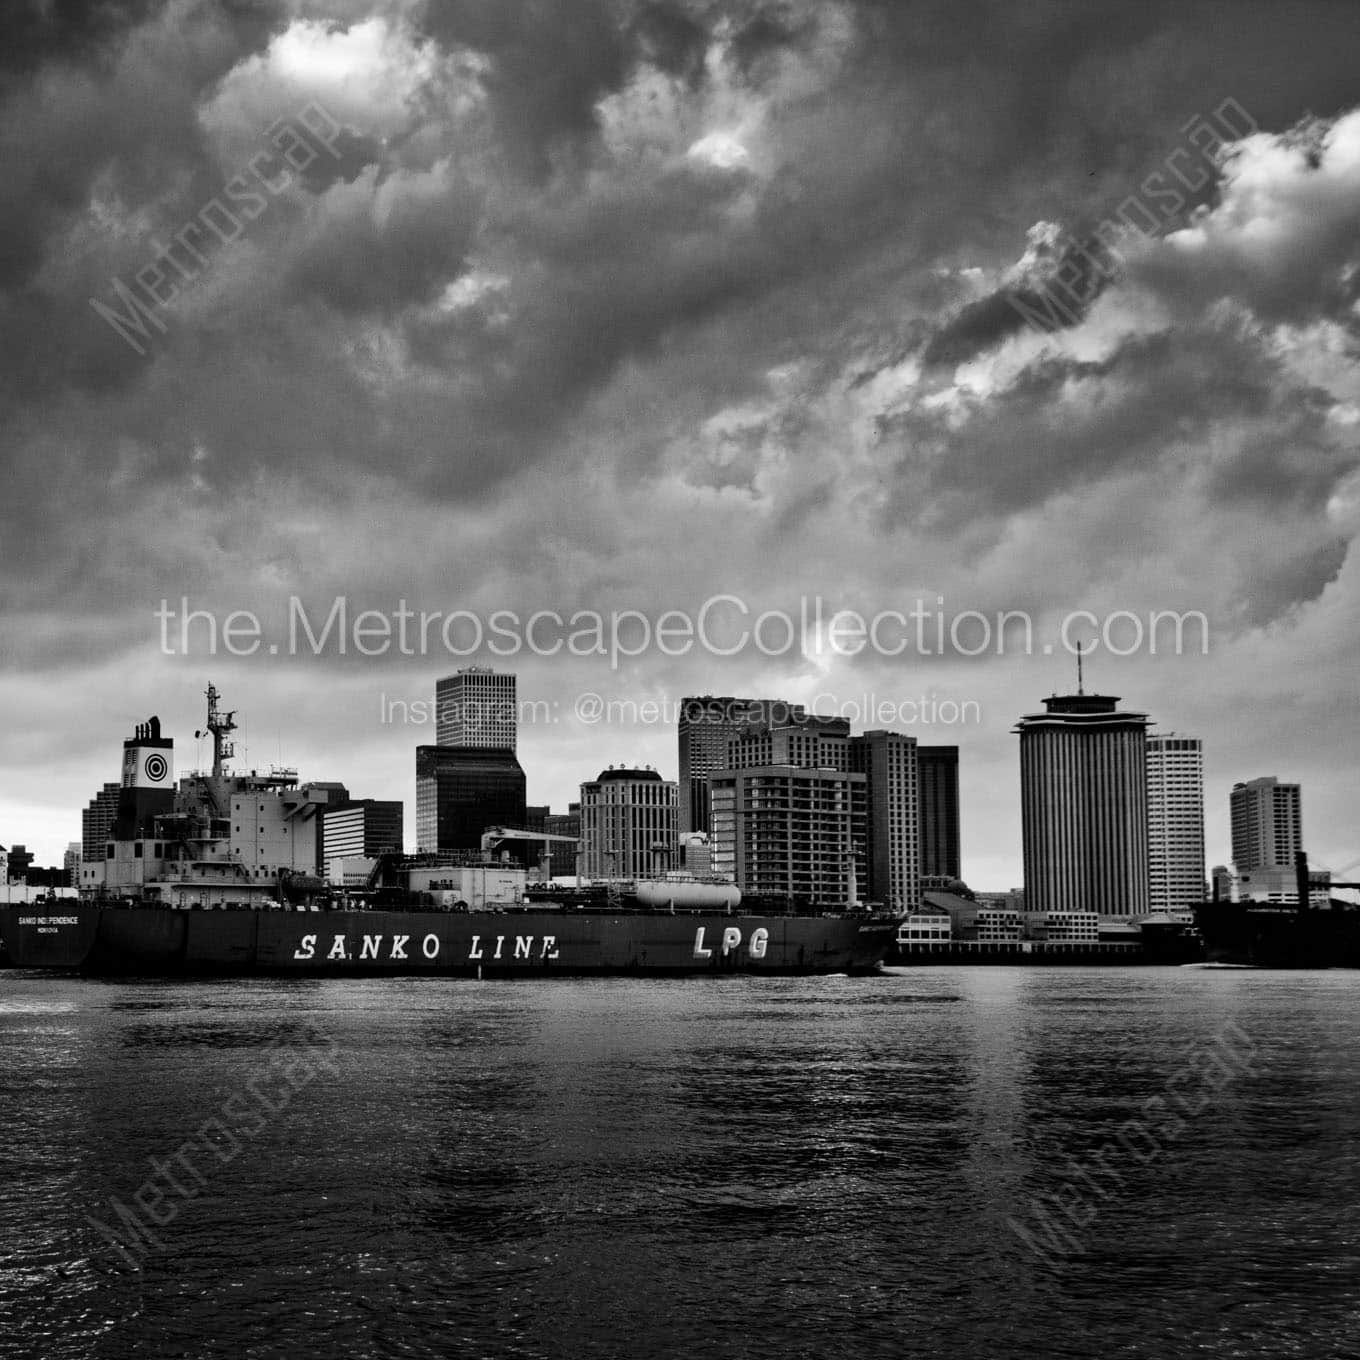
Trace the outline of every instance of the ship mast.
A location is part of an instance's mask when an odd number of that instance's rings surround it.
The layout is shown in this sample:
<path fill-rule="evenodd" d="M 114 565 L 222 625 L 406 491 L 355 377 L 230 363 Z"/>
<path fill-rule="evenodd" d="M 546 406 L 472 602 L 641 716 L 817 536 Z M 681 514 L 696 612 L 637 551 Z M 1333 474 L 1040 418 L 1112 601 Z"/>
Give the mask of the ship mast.
<path fill-rule="evenodd" d="M 225 738 L 237 727 L 234 718 L 235 710 L 222 713 L 218 707 L 219 694 L 214 684 L 210 683 L 205 696 L 208 701 L 208 715 L 205 730 L 213 736 L 213 761 L 212 778 L 216 781 L 222 780 L 224 762 L 234 757 L 234 744 Z"/>

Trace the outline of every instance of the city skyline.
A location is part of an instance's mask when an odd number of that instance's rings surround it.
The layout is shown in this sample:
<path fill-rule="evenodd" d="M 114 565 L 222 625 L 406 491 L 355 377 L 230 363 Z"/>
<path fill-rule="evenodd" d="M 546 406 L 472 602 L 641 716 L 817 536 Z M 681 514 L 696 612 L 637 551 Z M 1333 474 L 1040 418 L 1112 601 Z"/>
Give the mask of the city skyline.
<path fill-rule="evenodd" d="M 843 719 L 817 719 L 800 711 L 784 700 L 747 696 L 734 701 L 729 699 L 718 702 L 731 702 L 754 706 L 758 713 L 768 717 L 771 712 L 786 713 L 793 719 L 793 727 L 803 727 L 815 734 L 803 740 L 816 744 L 827 739 L 838 744 L 838 754 L 832 758 L 846 768 L 854 745 L 861 742 L 870 734 L 853 731 L 848 721 Z M 117 806 L 117 791 L 120 785 L 115 781 L 105 781 L 96 792 L 96 796 L 88 800 L 85 808 L 77 813 L 85 833 L 82 843 L 91 844 L 91 835 L 98 841 L 100 826 L 110 825 Z M 1153 758 L 1150 750 L 1152 743 L 1165 743 L 1176 738 L 1196 747 L 1195 756 L 1196 771 L 1203 770 L 1203 747 L 1198 738 L 1183 738 L 1179 732 L 1157 730 L 1156 718 L 1149 718 L 1146 731 L 1149 748 L 1149 769 Z M 408 830 L 406 837 L 406 850 L 419 849 L 419 800 L 414 792 L 408 791 L 396 801 L 411 809 L 405 823 Z M 1292 789 L 1297 809 L 1297 786 L 1286 781 L 1279 781 L 1276 776 L 1258 776 L 1250 781 L 1235 780 L 1222 798 L 1223 809 L 1226 814 L 1231 802 L 1229 794 L 1236 796 L 1237 791 L 1262 785 L 1279 784 L 1282 789 Z M 578 803 L 582 786 L 592 780 L 582 780 L 569 791 L 573 795 L 562 800 L 560 804 L 555 800 L 538 805 L 540 810 L 549 809 L 555 819 L 563 818 L 569 805 Z M 520 777 L 524 780 L 526 805 L 532 810 L 535 805 L 526 801 L 536 795 L 532 763 L 529 763 Z M 1205 872 L 1207 876 L 1211 866 L 1234 863 L 1231 852 L 1221 857 L 1205 853 Z M 199 745 L 199 759 L 174 768 L 175 775 L 188 770 L 206 768 L 211 762 L 204 762 L 201 758 L 204 749 Z M 1004 886 L 998 882 L 986 881 L 975 875 L 969 886 L 986 891 L 998 891 Z M 1152 798 L 1150 796 L 1148 816 L 1150 835 L 1147 859 L 1150 864 L 1155 857 L 1155 848 L 1151 843 L 1152 827 L 1155 820 Z M 967 798 L 960 798 L 959 808 L 954 814 L 966 829 L 969 823 Z M 748 737 L 747 742 L 753 752 L 759 753 L 771 742 L 768 734 L 761 738 L 758 731 L 753 745 Z M 784 744 L 771 749 L 790 756 L 794 764 L 807 757 L 800 747 L 798 753 L 786 750 Z M 1020 871 L 1014 881 L 1003 885 L 1008 888 L 1018 888 L 1024 885 L 1023 854 L 1019 857 Z M 1021 806 L 1023 795 L 1019 766 L 1017 765 L 1014 793 L 1017 806 Z M 1330 868 L 1344 872 L 1349 866 L 1343 863 L 1328 865 L 1314 854 L 1313 861 L 1316 868 Z M 703 701 L 706 696 L 691 695 L 675 705 L 676 713 L 684 711 L 685 705 Z M 1212 819 L 1212 800 L 1205 796 L 1202 800 L 1206 828 Z M 967 881 L 969 857 L 967 846 L 968 837 L 965 830 L 962 870 L 962 875 Z M 426 759 L 440 748 L 423 745 L 417 753 L 417 762 Z M 968 767 L 967 746 L 960 748 L 959 763 L 961 772 L 966 774 Z M 232 764 L 236 772 L 245 772 L 249 766 L 244 757 L 238 757 Z M 500 679 L 509 681 L 512 689 L 517 678 L 513 673 L 501 672 Z M 619 768 L 642 766 L 640 761 L 619 761 Z M 318 782 L 307 777 L 307 771 L 298 771 L 304 784 Z M 52 862 L 60 866 L 71 841 L 63 845 L 63 855 Z M 34 862 L 45 866 L 47 862 L 39 851 Z M 492 821 L 508 822 L 515 820 L 499 814 Z M 475 748 L 465 748 L 467 757 L 476 757 Z M 790 727 L 780 739 L 785 743 L 789 742 Z M 1015 721 L 1022 724 L 1026 720 L 1023 714 L 1016 714 Z M 664 762 L 657 777 L 666 779 Z M 673 751 L 677 732 L 672 728 L 671 739 Z M 506 751 L 511 761 L 518 765 L 513 752 Z M 135 743 L 126 739 L 123 743 L 125 750 Z M 946 751 L 950 748 L 928 748 L 924 751 Z M 431 808 L 426 810 L 427 819 L 434 814 Z M 371 803 L 376 800 L 368 797 L 360 801 Z M 18 844 L 25 844 L 21 838 L 12 838 Z M 1222 818 L 1226 825 L 1231 819 L 1226 815 Z M 839 744 L 845 744 L 845 751 L 839 751 Z M 891 735 L 911 736 L 910 732 Z M 1056 693 L 1050 699 L 1058 699 L 1062 697 Z M 494 750 L 487 750 L 486 755 L 494 755 Z M 195 732 L 197 736 L 204 737 L 205 733 Z M 956 823 L 953 834 L 959 831 Z M 670 781 L 678 786 L 678 779 Z M 434 692 L 440 692 L 437 684 Z M 1207 833 L 1204 842 L 1209 843 Z M 920 845 L 924 854 L 924 843 Z M 918 835 L 925 834 L 918 829 Z M 267 765 L 261 768 L 273 768 Z"/>

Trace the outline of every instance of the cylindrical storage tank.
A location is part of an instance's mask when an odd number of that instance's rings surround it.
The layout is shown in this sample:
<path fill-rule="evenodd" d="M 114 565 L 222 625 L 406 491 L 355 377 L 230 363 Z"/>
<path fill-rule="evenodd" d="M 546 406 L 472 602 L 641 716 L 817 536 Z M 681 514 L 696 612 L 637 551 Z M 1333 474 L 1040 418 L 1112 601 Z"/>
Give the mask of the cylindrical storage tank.
<path fill-rule="evenodd" d="M 724 884 L 655 880 L 636 882 L 635 893 L 640 904 L 653 908 L 692 908 L 722 910 L 734 910 L 741 900 L 741 890 L 734 884 Z"/>

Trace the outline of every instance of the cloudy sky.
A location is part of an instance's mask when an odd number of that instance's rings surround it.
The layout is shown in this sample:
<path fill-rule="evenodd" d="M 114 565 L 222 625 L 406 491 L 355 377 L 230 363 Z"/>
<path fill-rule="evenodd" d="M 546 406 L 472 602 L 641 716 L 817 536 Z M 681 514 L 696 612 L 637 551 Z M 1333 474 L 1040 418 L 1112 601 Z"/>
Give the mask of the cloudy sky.
<path fill-rule="evenodd" d="M 1264 773 L 1303 781 L 1305 834 L 1315 861 L 1340 869 L 1360 857 L 1356 662 L 1360 511 L 1360 89 L 1352 2 L 901 0 L 334 0 L 21 0 L 7 6 L 0 69 L 0 605 L 0 839 L 57 862 L 135 723 L 158 712 L 189 769 L 209 680 L 241 714 L 247 766 L 284 762 L 368 796 L 404 798 L 414 834 L 414 748 L 432 728 L 384 718 L 384 704 L 428 699 L 438 676 L 473 660 L 517 671 L 521 699 L 550 705 L 520 731 L 531 800 L 560 807 L 605 764 L 647 761 L 676 776 L 673 702 L 694 692 L 776 695 L 861 717 L 864 704 L 914 705 L 885 725 L 962 748 L 965 876 L 978 888 L 1020 883 L 1016 718 L 1074 680 L 1066 639 L 1091 643 L 1087 684 L 1205 742 L 1209 862 L 1227 859 L 1227 789 Z M 575 612 L 635 613 L 615 639 L 637 657 L 596 655 L 568 623 Z M 181 602 L 263 631 L 253 655 L 231 656 L 204 617 L 181 634 Z M 1155 652 L 1137 628 L 1159 610 L 1204 616 L 1179 657 L 1167 631 Z M 1000 611 L 1026 611 L 1033 633 L 969 656 Z M 826 628 L 837 609 L 883 618 L 874 647 Z M 739 645 L 764 610 L 801 615 L 814 621 L 790 647 L 776 617 Z M 405 648 L 353 625 L 397 619 L 413 613 Z M 586 720 L 585 695 L 657 707 Z M 347 613 L 317 649 L 297 623 L 320 631 L 339 598 Z M 638 639 L 672 610 L 667 650 Z M 703 642 L 682 633 L 714 597 Z"/>

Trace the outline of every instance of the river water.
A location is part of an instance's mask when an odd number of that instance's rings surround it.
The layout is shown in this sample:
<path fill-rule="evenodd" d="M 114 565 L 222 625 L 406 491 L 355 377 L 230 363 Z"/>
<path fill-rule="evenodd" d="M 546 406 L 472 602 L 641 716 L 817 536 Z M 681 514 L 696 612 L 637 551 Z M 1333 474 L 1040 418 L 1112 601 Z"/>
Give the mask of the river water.
<path fill-rule="evenodd" d="M 0 972 L 0 1355 L 30 1357 L 853 1356 L 1360 1356 L 1360 974 L 1164 969 L 941 968 L 891 971 L 873 978 L 468 982 L 425 980 L 110 983 Z"/>

